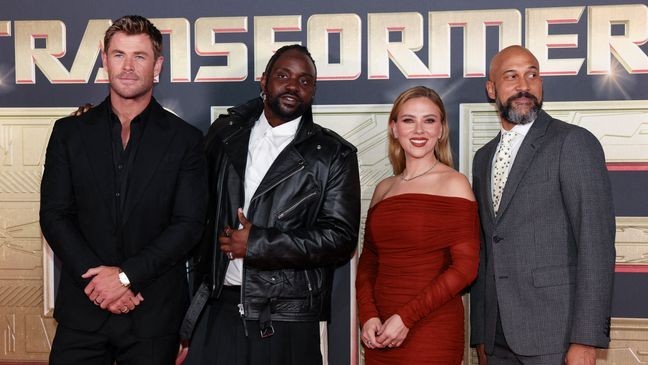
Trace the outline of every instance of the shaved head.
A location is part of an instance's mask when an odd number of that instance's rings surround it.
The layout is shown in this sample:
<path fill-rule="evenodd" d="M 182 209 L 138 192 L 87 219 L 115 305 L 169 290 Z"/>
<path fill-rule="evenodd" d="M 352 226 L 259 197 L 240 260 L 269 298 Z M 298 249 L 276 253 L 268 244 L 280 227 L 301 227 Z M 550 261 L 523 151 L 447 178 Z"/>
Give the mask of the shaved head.
<path fill-rule="evenodd" d="M 489 80 L 493 81 L 495 73 L 501 68 L 503 61 L 508 59 L 513 56 L 517 56 L 521 54 L 525 54 L 533 60 L 535 67 L 539 69 L 539 63 L 536 57 L 527 49 L 519 45 L 512 45 L 501 50 L 492 58 L 489 70 Z"/>

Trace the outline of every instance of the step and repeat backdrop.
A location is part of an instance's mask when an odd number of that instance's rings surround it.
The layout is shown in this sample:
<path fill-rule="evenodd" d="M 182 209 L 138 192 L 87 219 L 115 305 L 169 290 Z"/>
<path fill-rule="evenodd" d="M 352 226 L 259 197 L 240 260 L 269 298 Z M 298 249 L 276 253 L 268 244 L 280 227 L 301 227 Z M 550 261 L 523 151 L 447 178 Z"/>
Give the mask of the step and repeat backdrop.
<path fill-rule="evenodd" d="M 502 47 L 522 43 L 538 57 L 544 81 L 545 109 L 554 117 L 586 127 L 602 142 L 612 180 L 617 220 L 617 262 L 615 278 L 611 348 L 599 354 L 599 364 L 648 364 L 648 175 L 648 7 L 645 2 L 555 0 L 542 2 L 521 0 L 514 3 L 501 0 L 460 2 L 448 0 L 428 1 L 257 1 L 249 0 L 128 2 L 3 0 L 0 11 L 0 363 L 46 362 L 56 325 L 52 315 L 57 273 L 56 261 L 42 239 L 38 222 L 39 194 L 44 154 L 53 122 L 85 103 L 99 104 L 107 95 L 107 78 L 100 59 L 103 34 L 113 19 L 130 13 L 149 17 L 164 34 L 164 68 L 153 93 L 161 104 L 205 132 L 216 115 L 259 94 L 259 78 L 273 51 L 286 44 L 299 43 L 309 48 L 319 69 L 314 111 L 316 121 L 338 132 L 359 148 L 364 215 L 376 183 L 392 173 L 386 154 L 386 129 L 391 102 L 404 89 L 417 85 L 432 87 L 442 96 L 447 108 L 457 169 L 469 176 L 473 152 L 498 133 L 498 121 L 492 105 L 488 104 L 484 88 L 489 59 Z M 322 324 L 322 346 L 329 364 L 355 364 L 363 362 L 359 344 L 353 286 L 356 259 L 336 272 L 332 321 Z M 465 363 L 477 363 L 467 347 Z"/>

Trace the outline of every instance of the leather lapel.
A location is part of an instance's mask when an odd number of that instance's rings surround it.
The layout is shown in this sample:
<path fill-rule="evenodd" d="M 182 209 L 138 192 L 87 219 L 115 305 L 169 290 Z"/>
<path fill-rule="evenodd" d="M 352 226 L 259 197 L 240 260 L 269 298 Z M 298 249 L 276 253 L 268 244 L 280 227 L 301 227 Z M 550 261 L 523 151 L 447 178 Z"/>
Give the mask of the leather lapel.
<path fill-rule="evenodd" d="M 83 144 L 95 182 L 98 192 L 110 213 L 114 223 L 116 216 L 114 198 L 114 191 L 115 187 L 111 140 L 109 124 L 107 118 L 109 118 L 109 103 L 107 100 L 89 111 L 79 118 L 85 119 L 81 124 L 80 130 L 83 136 Z"/>
<path fill-rule="evenodd" d="M 124 212 L 122 222 L 126 222 L 130 214 L 140 198 L 142 197 L 165 153 L 173 139 L 174 135 L 163 109 L 154 99 L 152 108 L 137 149 L 130 171 L 127 196 L 124 205 Z"/>
<path fill-rule="evenodd" d="M 233 108 L 227 111 L 230 114 L 228 118 L 217 122 L 229 124 L 223 127 L 222 131 L 217 132 L 218 137 L 222 140 L 226 154 L 230 162 L 242 181 L 244 181 L 246 168 L 249 142 L 251 130 L 263 111 L 263 103 L 260 98 L 256 98 L 241 106 Z"/>
<path fill-rule="evenodd" d="M 268 170 L 255 192 L 251 200 L 253 200 L 258 196 L 263 194 L 270 190 L 283 181 L 305 167 L 305 162 L 303 157 L 297 150 L 292 142 L 279 154 Z"/>
<path fill-rule="evenodd" d="M 506 210 L 515 193 L 520 182 L 525 175 L 530 166 L 537 151 L 541 145 L 548 126 L 551 120 L 547 114 L 541 111 L 537 119 L 533 124 L 521 145 L 511 168 L 502 196 L 500 204 L 498 217 L 502 216 Z"/>
<path fill-rule="evenodd" d="M 234 130 L 227 136 L 223 140 L 225 151 L 229 158 L 232 165 L 242 181 L 244 181 L 247 160 L 249 140 L 251 133 L 251 127 L 245 127 L 241 126 L 240 129 Z"/>

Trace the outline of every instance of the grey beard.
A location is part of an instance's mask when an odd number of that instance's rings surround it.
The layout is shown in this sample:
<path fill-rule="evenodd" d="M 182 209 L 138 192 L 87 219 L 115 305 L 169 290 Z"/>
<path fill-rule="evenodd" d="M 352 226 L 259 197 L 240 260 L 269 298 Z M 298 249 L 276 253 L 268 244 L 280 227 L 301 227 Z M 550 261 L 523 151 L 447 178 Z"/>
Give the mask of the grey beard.
<path fill-rule="evenodd" d="M 512 108 L 510 104 L 505 106 L 497 99 L 496 103 L 502 117 L 506 120 L 514 124 L 519 124 L 523 125 L 529 123 L 533 121 L 537 118 L 539 107 L 536 105 L 527 112 L 525 113 L 519 113 Z"/>
<path fill-rule="evenodd" d="M 538 113 L 542 106 L 542 103 L 539 103 L 536 97 L 526 92 L 522 92 L 518 94 L 511 97 L 507 100 L 505 106 L 496 96 L 496 104 L 501 116 L 506 120 L 514 124 L 519 124 L 523 125 L 529 123 L 533 121 L 538 117 Z M 533 100 L 533 106 L 528 112 L 524 113 L 520 113 L 514 110 L 512 106 L 512 101 L 521 96 L 529 98 Z"/>

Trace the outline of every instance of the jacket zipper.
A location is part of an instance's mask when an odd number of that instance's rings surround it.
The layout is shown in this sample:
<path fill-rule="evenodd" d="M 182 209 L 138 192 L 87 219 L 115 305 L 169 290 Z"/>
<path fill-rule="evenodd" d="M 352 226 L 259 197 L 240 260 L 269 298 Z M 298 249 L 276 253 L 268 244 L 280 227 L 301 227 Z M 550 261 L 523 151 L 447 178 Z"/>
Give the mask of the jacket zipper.
<path fill-rule="evenodd" d="M 214 225 L 215 229 L 214 236 L 214 240 L 217 240 L 218 234 L 218 226 L 220 222 L 220 208 L 222 201 L 222 197 L 221 192 L 223 191 L 224 171 L 219 172 L 217 185 L 218 189 L 218 194 L 217 203 L 215 207 L 216 211 L 214 219 Z M 212 286 L 211 291 L 213 294 L 217 286 L 216 273 L 216 263 L 218 251 L 217 247 L 214 247 L 212 258 Z M 220 168 L 225 168 L 227 165 L 228 159 L 226 154 L 223 154 L 223 161 Z M 220 291 L 216 293 L 216 297 L 220 297 Z M 216 245 L 216 241 L 212 244 Z M 221 288 L 222 291 L 222 285 Z"/>
<path fill-rule="evenodd" d="M 244 302 L 245 274 L 245 267 L 243 264 L 242 271 L 242 275 L 240 295 L 240 302 L 237 306 L 243 325 L 245 337 L 248 337 L 248 333 L 246 321 L 245 316 Z M 239 128 L 224 139 L 222 143 L 227 144 L 229 140 L 238 134 L 244 128 L 240 127 Z M 222 189 L 222 181 L 220 181 L 221 174 L 219 177 L 219 183 L 220 191 L 224 191 Z M 227 156 L 228 155 L 224 154 L 225 158 L 225 162 L 227 162 Z M 219 199 L 220 201 L 220 194 Z"/>
<path fill-rule="evenodd" d="M 305 201 L 318 194 L 318 193 L 319 192 L 315 191 L 310 193 L 288 208 L 282 212 L 276 218 L 281 219 L 296 208 L 296 207 L 300 205 Z"/>
<path fill-rule="evenodd" d="M 309 296 L 309 309 L 312 309 L 313 305 L 313 289 L 311 281 L 307 269 L 304 270 L 304 271 L 308 289 L 309 293 L 308 298 Z"/>
<path fill-rule="evenodd" d="M 260 196 L 266 193 L 281 183 L 294 175 L 298 172 L 304 169 L 305 167 L 302 162 L 299 167 L 283 177 L 283 178 L 277 181 L 273 184 L 263 191 L 255 195 L 251 200 L 254 200 Z"/>
<path fill-rule="evenodd" d="M 245 317 L 244 301 L 245 283 L 245 265 L 243 265 L 242 272 L 241 290 L 240 301 L 239 306 L 238 304 L 239 313 L 243 322 L 245 336 L 247 337 L 248 335 L 247 327 Z M 259 196 L 264 194 L 282 182 L 286 180 L 298 172 L 304 169 L 303 161 L 300 161 L 300 166 L 269 187 L 264 191 L 255 196 Z M 241 127 L 240 129 L 230 135 L 227 139 L 223 140 L 225 143 L 242 129 Z M 250 200 L 253 200 L 257 197 L 254 197 Z"/>
<path fill-rule="evenodd" d="M 248 337 L 248 332 L 246 320 L 246 316 L 244 307 L 245 277 L 245 265 L 243 262 L 242 268 L 241 279 L 242 277 L 241 283 L 240 298 L 240 302 L 238 305 L 239 314 L 241 318 L 244 330 L 244 333 L 245 337 Z"/>

